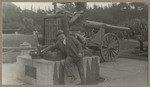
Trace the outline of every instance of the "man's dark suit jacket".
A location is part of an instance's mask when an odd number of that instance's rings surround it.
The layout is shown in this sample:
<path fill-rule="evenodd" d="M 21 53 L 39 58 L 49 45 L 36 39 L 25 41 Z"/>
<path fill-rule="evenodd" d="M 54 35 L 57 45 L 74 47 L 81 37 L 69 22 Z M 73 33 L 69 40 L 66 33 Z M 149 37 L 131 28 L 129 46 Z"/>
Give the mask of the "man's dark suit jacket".
<path fill-rule="evenodd" d="M 62 54 L 66 57 L 69 56 L 76 60 L 80 60 L 79 53 L 82 53 L 82 46 L 80 42 L 78 40 L 71 36 L 67 36 L 69 37 L 66 37 L 66 45 L 64 45 L 62 41 L 58 40 L 55 45 L 51 46 L 48 47 L 47 50 L 51 50 L 52 51 L 56 49 L 60 50 Z"/>

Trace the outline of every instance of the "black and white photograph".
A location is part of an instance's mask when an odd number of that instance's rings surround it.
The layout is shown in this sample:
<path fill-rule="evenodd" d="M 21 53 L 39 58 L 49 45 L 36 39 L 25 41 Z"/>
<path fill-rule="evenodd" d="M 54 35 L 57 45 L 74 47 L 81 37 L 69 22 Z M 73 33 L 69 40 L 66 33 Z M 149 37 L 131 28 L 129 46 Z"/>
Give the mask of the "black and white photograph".
<path fill-rule="evenodd" d="M 148 85 L 148 17 L 148 2 L 80 2 L 53 2 L 2 2 L 2 13 L 1 11 L 2 19 L 2 85 L 69 85 L 130 85 L 137 86 Z"/>

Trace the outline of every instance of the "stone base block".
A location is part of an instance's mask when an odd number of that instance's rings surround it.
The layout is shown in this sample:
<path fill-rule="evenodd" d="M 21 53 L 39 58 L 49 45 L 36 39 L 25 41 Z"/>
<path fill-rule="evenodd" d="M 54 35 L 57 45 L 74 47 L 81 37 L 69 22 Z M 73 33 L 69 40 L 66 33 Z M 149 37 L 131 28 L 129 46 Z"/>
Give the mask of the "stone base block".
<path fill-rule="evenodd" d="M 28 56 L 29 57 L 25 56 L 18 56 L 17 60 L 18 66 L 19 67 L 18 70 L 18 79 L 19 79 L 29 84 L 44 85 L 62 84 L 64 84 L 64 74 L 63 76 L 64 72 L 62 67 L 63 65 L 63 61 L 65 60 L 59 61 L 49 61 L 42 59 L 29 59 L 32 57 Z"/>
<path fill-rule="evenodd" d="M 71 83 L 67 83 L 67 80 L 68 78 L 65 79 L 64 64 L 64 60 L 56 61 L 50 61 L 43 59 L 31 59 L 31 57 L 29 56 L 19 56 L 17 57 L 18 69 L 18 78 L 26 83 L 34 85 L 60 85 L 69 84 Z M 97 56 L 94 56 L 90 57 L 84 57 L 83 61 L 85 77 L 86 77 L 86 82 L 88 83 L 92 81 L 98 80 L 99 78 L 99 67 L 100 69 L 99 57 Z M 74 73 L 78 79 L 74 82 L 71 84 L 76 84 L 80 83 L 80 79 L 77 67 L 75 66 L 73 70 L 74 70 Z"/>

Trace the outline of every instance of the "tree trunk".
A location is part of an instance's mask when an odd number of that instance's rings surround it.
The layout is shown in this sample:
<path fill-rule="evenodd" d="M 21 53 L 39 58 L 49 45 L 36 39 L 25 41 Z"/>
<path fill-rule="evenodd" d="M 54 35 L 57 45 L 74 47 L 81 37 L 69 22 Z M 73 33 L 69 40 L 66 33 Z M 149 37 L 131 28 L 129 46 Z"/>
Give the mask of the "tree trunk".
<path fill-rule="evenodd" d="M 143 41 L 139 41 L 140 43 L 140 51 L 143 51 Z"/>

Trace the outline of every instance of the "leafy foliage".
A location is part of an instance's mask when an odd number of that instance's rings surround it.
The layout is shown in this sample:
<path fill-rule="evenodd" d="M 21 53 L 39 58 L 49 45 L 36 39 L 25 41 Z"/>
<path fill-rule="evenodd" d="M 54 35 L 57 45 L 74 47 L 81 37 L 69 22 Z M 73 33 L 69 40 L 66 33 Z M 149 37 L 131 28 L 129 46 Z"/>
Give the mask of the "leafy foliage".
<path fill-rule="evenodd" d="M 35 29 L 40 31 L 41 33 L 42 31 L 43 18 L 48 12 L 48 14 L 52 13 L 51 9 L 49 7 L 49 9 L 45 11 L 46 10 L 37 9 L 37 11 L 33 11 L 33 8 L 31 7 L 32 9 L 30 10 L 26 9 L 22 10 L 14 4 L 10 2 L 7 2 L 3 3 L 3 24 L 4 34 L 5 32 L 7 33 L 11 31 L 12 32 L 18 31 L 18 32 L 26 34 L 31 34 Z"/>
<path fill-rule="evenodd" d="M 128 38 L 131 38 L 136 39 L 137 35 L 139 35 L 138 37 L 143 37 L 145 38 L 145 40 L 143 39 L 145 42 L 146 40 L 146 38 L 148 35 L 146 32 L 148 31 L 148 24 L 147 26 L 148 18 L 148 4 L 146 3 L 112 3 L 112 5 L 105 7 L 94 5 L 94 7 L 92 8 L 87 8 L 87 9 L 83 16 L 87 20 L 95 21 L 115 25 L 127 26 L 127 27 L 131 28 L 131 31 L 128 32 Z M 32 5 L 31 8 L 32 8 L 31 10 L 27 10 L 27 9 L 22 10 L 11 2 L 6 2 L 8 3 L 3 3 L 3 29 L 11 29 L 23 31 L 27 33 L 31 33 L 32 31 L 36 29 L 42 32 L 43 28 L 42 30 L 43 19 L 45 15 L 50 14 L 52 13 L 51 9 L 45 10 L 37 9 L 37 11 L 33 11 Z M 64 9 L 70 12 L 75 12 L 75 8 L 74 4 L 70 3 L 66 3 L 59 7 L 62 9 Z M 120 31 L 119 33 L 121 33 Z M 144 36 L 143 35 L 144 33 Z"/>

